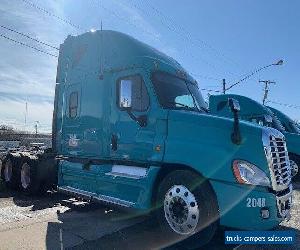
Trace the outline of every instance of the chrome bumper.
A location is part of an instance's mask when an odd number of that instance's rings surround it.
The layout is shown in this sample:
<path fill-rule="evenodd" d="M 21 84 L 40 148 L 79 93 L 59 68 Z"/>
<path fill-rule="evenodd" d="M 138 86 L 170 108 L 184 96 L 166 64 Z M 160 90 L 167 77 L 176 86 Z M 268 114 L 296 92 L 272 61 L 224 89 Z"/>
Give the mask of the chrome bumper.
<path fill-rule="evenodd" d="M 293 191 L 292 184 L 291 186 L 290 184 L 288 193 L 281 196 L 276 196 L 278 213 L 278 217 L 283 218 L 288 221 L 291 217 L 290 211 L 292 206 L 292 195 Z"/>

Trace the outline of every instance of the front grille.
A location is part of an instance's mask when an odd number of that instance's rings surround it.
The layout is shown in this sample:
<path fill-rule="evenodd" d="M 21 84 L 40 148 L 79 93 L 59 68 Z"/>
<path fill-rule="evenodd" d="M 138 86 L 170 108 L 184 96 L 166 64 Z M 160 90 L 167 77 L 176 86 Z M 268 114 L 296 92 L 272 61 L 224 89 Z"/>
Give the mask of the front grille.
<path fill-rule="evenodd" d="M 265 151 L 269 167 L 272 186 L 272 190 L 271 192 L 275 194 L 277 202 L 278 217 L 283 218 L 288 220 L 290 217 L 290 211 L 292 204 L 292 191 L 293 189 L 291 183 L 291 168 L 285 138 L 283 134 L 277 130 L 270 128 L 264 128 L 262 138 Z"/>
<path fill-rule="evenodd" d="M 291 172 L 290 165 L 286 143 L 284 137 L 277 137 L 273 135 L 270 135 L 270 159 L 271 169 L 273 172 L 273 183 L 277 186 L 275 190 L 281 187 L 285 187 L 285 188 L 290 184 L 291 180 Z"/>

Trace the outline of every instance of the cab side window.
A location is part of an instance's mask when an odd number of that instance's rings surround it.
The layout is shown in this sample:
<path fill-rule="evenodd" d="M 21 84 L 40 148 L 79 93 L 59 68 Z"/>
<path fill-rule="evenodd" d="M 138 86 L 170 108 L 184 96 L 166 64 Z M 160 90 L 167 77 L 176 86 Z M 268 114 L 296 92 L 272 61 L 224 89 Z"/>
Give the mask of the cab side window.
<path fill-rule="evenodd" d="M 118 83 L 117 84 L 117 94 L 118 104 L 119 108 L 131 108 L 133 112 L 134 111 L 139 111 L 137 112 L 145 111 L 148 109 L 149 105 L 149 96 L 144 82 L 141 76 L 139 75 L 133 75 L 135 76 L 130 76 L 125 78 L 119 79 Z"/>
<path fill-rule="evenodd" d="M 78 109 L 78 92 L 72 92 L 69 97 L 69 117 L 71 118 L 75 118 L 77 117 Z"/>

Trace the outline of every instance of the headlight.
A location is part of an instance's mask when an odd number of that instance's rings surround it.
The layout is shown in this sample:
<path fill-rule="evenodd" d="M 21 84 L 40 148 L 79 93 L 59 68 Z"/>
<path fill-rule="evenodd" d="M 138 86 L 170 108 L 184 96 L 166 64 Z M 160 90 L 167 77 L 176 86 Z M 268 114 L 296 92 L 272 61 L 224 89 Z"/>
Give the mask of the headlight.
<path fill-rule="evenodd" d="M 243 184 L 255 185 L 266 186 L 270 187 L 270 181 L 266 174 L 260 169 L 254 165 L 248 162 L 241 160 L 235 160 L 233 164 L 233 172 L 236 178 L 238 183 Z"/>

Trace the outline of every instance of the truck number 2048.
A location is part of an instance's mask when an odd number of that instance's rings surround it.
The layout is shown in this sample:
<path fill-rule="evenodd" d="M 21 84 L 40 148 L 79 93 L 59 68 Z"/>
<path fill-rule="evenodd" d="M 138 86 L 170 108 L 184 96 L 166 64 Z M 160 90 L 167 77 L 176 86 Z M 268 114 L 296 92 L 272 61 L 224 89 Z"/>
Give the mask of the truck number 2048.
<path fill-rule="evenodd" d="M 247 205 L 245 206 L 250 207 L 265 207 L 266 203 L 266 202 L 265 198 L 247 198 Z"/>

